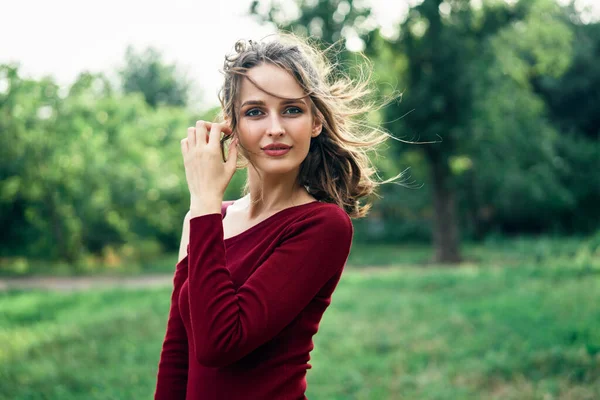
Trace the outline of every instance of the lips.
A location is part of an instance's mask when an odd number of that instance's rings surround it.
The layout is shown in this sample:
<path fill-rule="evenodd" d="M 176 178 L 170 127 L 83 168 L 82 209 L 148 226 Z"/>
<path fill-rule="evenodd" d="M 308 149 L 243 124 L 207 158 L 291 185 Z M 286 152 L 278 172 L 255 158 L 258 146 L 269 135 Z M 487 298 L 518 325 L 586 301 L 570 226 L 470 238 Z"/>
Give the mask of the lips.
<path fill-rule="evenodd" d="M 291 146 L 280 143 L 272 143 L 262 148 L 263 152 L 268 156 L 273 157 L 278 157 L 283 156 L 289 152 L 291 148 Z"/>
<path fill-rule="evenodd" d="M 291 148 L 291 146 L 284 144 L 278 143 L 274 143 L 276 144 L 270 144 L 264 147 L 263 146 L 263 150 L 287 150 Z"/>

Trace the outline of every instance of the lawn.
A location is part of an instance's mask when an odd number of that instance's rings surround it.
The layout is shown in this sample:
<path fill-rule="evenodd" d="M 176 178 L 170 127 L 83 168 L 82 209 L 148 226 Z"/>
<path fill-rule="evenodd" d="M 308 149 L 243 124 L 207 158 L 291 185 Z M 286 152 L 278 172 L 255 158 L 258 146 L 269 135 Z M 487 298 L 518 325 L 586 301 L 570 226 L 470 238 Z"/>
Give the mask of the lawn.
<path fill-rule="evenodd" d="M 521 265 L 503 267 L 475 264 L 459 268 L 421 267 L 347 268 L 315 339 L 315 349 L 311 354 L 313 368 L 308 371 L 308 398 L 312 400 L 373 399 L 600 399 L 600 269 L 568 265 L 547 267 Z M 108 290 L 62 293 L 38 291 L 0 293 L 0 395 L 0 399 L 22 400 L 45 399 L 147 399 L 152 397 L 158 359 L 168 311 L 170 288 Z"/>

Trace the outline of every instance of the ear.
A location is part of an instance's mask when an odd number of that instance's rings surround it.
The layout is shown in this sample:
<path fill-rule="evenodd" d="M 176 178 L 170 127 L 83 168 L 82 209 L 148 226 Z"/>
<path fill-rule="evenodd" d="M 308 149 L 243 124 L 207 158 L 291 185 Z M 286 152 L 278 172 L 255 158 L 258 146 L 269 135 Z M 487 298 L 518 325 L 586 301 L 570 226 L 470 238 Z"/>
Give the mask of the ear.
<path fill-rule="evenodd" d="M 314 118 L 313 123 L 312 131 L 311 133 L 311 137 L 316 137 L 320 135 L 322 131 L 323 127 L 323 125 L 320 119 L 318 118 Z"/>
<path fill-rule="evenodd" d="M 230 128 L 231 128 L 231 124 L 232 122 L 229 116 L 224 116 L 223 120 L 226 125 Z M 235 137 L 235 132 L 232 132 L 232 137 Z"/>

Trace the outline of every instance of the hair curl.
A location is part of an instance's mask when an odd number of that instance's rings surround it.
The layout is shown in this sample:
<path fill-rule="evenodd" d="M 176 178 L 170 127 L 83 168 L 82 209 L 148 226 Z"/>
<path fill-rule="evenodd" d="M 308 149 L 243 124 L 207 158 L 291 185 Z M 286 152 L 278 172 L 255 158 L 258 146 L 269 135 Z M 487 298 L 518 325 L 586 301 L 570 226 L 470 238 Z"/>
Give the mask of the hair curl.
<path fill-rule="evenodd" d="M 251 68 L 267 63 L 280 67 L 290 73 L 296 80 L 310 100 L 313 116 L 321 120 L 323 128 L 320 135 L 312 138 L 308 155 L 301 165 L 297 182 L 304 186 L 310 194 L 319 201 L 333 203 L 344 209 L 351 218 L 365 217 L 371 206 L 370 196 L 375 194 L 376 186 L 398 179 L 403 173 L 385 181 L 373 180 L 377 173 L 368 155 L 391 136 L 380 128 L 369 126 L 365 121 L 366 114 L 375 109 L 376 103 L 365 100 L 372 92 L 370 88 L 371 76 L 362 70 L 358 78 L 352 79 L 336 70 L 326 57 L 326 52 L 291 34 L 279 33 L 275 40 L 261 42 L 240 40 L 234 45 L 235 52 L 225 56 L 223 71 L 225 79 L 219 94 L 222 110 L 222 118 L 227 118 L 234 133 L 238 124 L 238 98 L 242 80 Z M 221 140 L 223 154 L 223 144 L 233 136 L 229 134 Z M 247 159 L 244 149 L 240 149 L 240 156 Z M 247 181 L 244 194 L 249 192 Z M 261 89 L 271 95 L 278 96 Z M 363 204 L 358 200 L 366 200 Z"/>

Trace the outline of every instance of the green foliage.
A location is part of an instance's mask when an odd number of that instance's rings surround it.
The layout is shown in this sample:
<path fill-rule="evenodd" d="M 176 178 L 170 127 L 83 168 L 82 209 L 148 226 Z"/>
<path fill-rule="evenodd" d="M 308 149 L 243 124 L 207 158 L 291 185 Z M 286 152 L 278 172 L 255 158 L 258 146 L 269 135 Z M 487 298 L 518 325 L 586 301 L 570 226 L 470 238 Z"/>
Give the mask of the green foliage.
<path fill-rule="evenodd" d="M 600 167 L 600 115 L 597 111 L 600 107 L 600 97 L 596 89 L 600 84 L 600 72 L 597 66 L 600 61 L 600 24 L 573 25 L 573 37 L 574 55 L 568 70 L 561 77 L 541 76 L 534 81 L 534 86 L 548 105 L 550 118 L 553 124 L 559 128 L 561 132 L 558 142 L 558 154 L 555 160 L 559 169 L 559 178 L 574 200 L 562 210 L 554 217 L 566 231 L 594 231 L 598 227 L 597 223 L 600 219 L 600 209 L 597 205 L 600 195 L 600 176 L 597 172 Z M 563 18 L 576 20 L 576 16 L 568 14 Z"/>
<path fill-rule="evenodd" d="M 560 178 L 562 164 L 558 161 L 560 132 L 547 120 L 545 103 L 531 88 L 531 80 L 538 76 L 560 76 L 569 65 L 572 35 L 568 27 L 560 21 L 556 12 L 544 2 L 534 3 L 523 19 L 501 29 L 482 46 L 482 62 L 474 67 L 477 75 L 482 78 L 473 86 L 476 100 L 471 124 L 473 140 L 468 143 L 467 151 L 472 161 L 472 169 L 460 178 L 465 194 L 477 198 L 478 207 L 487 209 L 486 221 L 494 220 L 507 231 L 514 231 L 525 226 L 530 230 L 559 228 L 548 224 L 552 223 L 550 216 L 572 206 L 576 201 Z M 465 199 L 466 207 L 472 206 L 471 202 Z M 485 168 L 491 164 L 495 168 Z"/>
<path fill-rule="evenodd" d="M 8 256 L 22 254 L 52 260 L 62 260 L 78 265 L 101 263 L 117 263 L 130 260 L 143 261 L 178 246 L 181 223 L 189 205 L 189 201 L 179 142 L 195 119 L 184 108 L 163 106 L 151 109 L 139 94 L 118 95 L 102 75 L 82 74 L 67 91 L 63 91 L 50 79 L 35 81 L 21 78 L 15 66 L 1 66 L 0 78 L 8 89 L 0 95 L 0 111 L 3 116 L 0 122 L 0 148 L 2 152 L 0 163 L 0 214 L 5 239 L 0 247 L 0 255 Z M 91 259 L 89 255 L 98 256 L 98 260 Z M 230 193 L 237 189 L 233 183 Z M 206 120 L 207 114 L 198 117 Z"/>
<path fill-rule="evenodd" d="M 590 399 L 599 397 L 600 315 L 597 305 L 600 300 L 600 275 L 564 264 L 555 269 L 533 267 L 498 268 L 485 264 L 478 267 L 455 269 L 394 268 L 345 272 L 315 339 L 315 348 L 311 354 L 312 369 L 307 372 L 308 387 L 307 396 L 312 399 L 540 399 L 545 398 Z M 7 345 L 0 350 L 1 399 L 62 399 L 151 398 L 155 385 L 156 371 L 168 313 L 170 288 L 138 290 L 95 290 L 71 293 L 57 293 L 37 291 L 0 293 L 0 340 Z"/>
<path fill-rule="evenodd" d="M 162 60 L 162 56 L 158 50 L 154 48 L 148 48 L 142 53 L 136 53 L 133 47 L 129 46 L 126 52 L 125 59 L 126 65 L 120 72 L 122 83 L 122 87 L 125 93 L 142 93 L 147 104 L 155 108 L 160 105 L 181 106 L 187 105 L 191 89 L 191 81 L 177 69 L 176 65 L 168 65 Z"/>
<path fill-rule="evenodd" d="M 267 13 L 262 13 L 261 6 L 266 4 L 257 0 L 253 0 L 249 12 L 263 22 L 274 22 L 280 30 L 290 31 L 300 36 L 317 38 L 326 45 L 342 40 L 367 34 L 373 20 L 369 18 L 371 13 L 370 9 L 360 2 L 352 0 L 339 0 L 323 1 L 299 0 L 292 4 L 279 1 L 269 1 Z"/>

